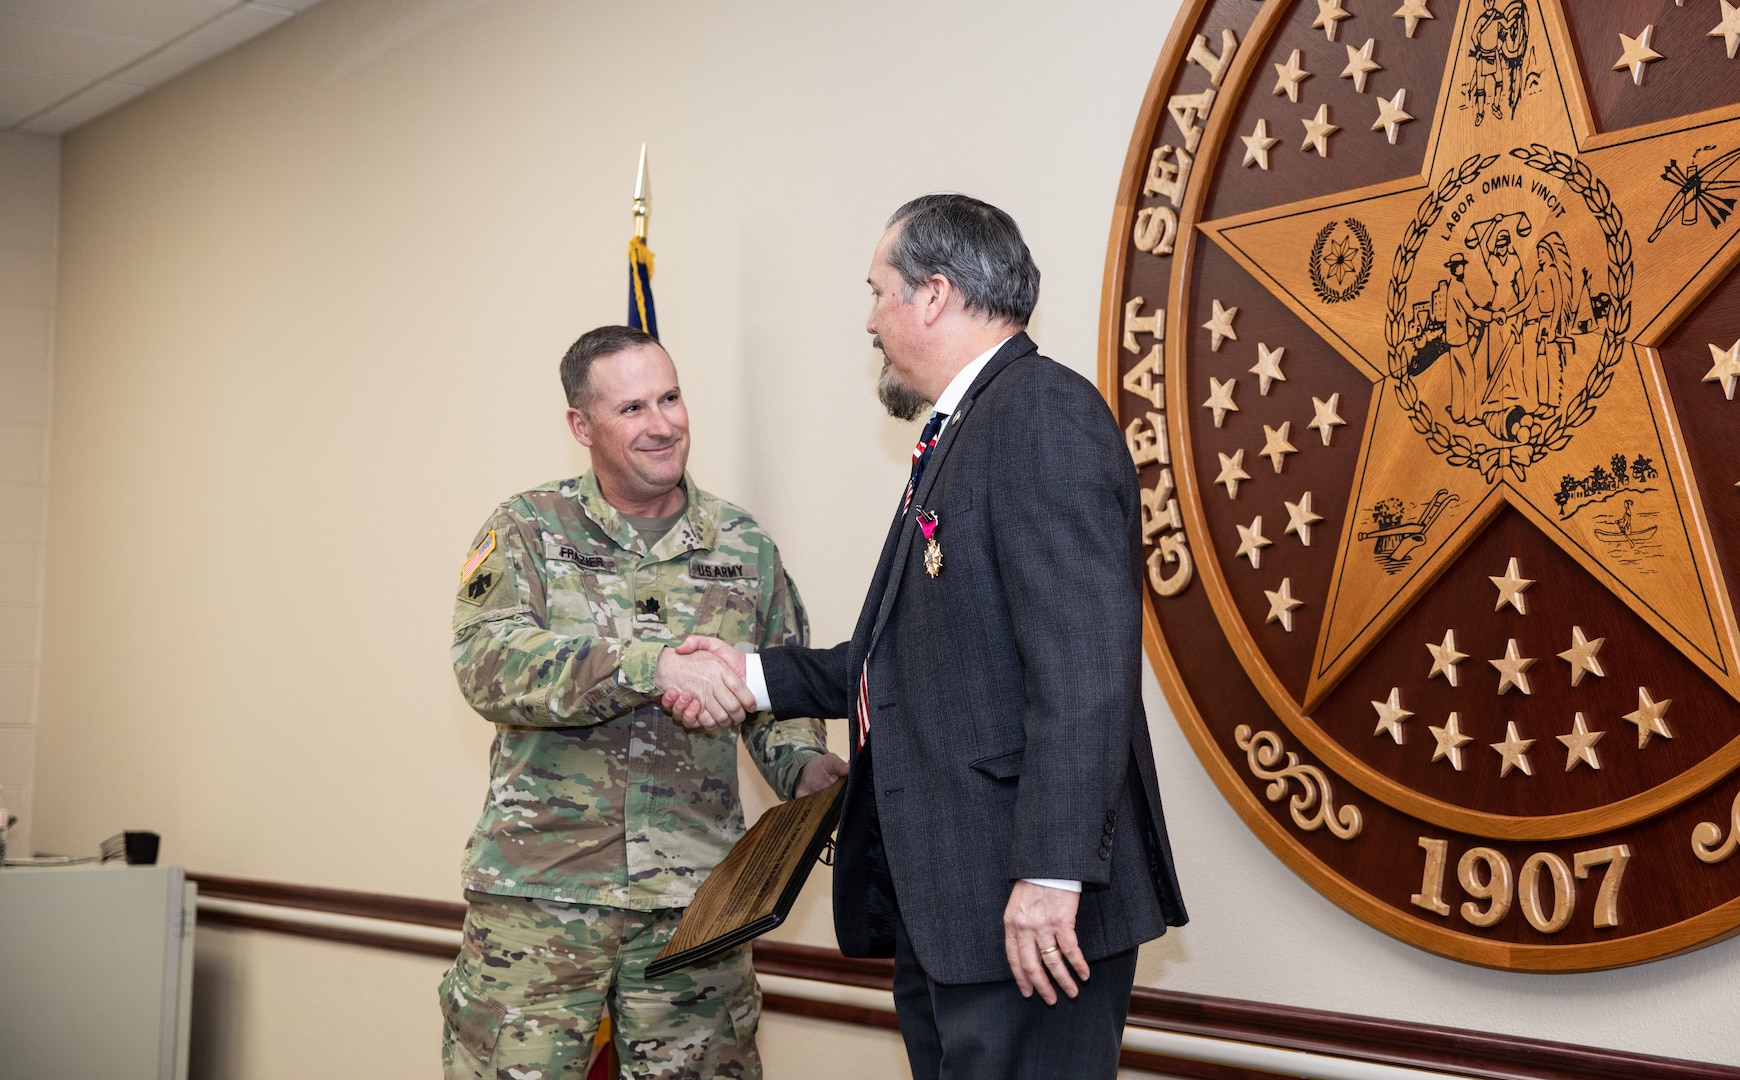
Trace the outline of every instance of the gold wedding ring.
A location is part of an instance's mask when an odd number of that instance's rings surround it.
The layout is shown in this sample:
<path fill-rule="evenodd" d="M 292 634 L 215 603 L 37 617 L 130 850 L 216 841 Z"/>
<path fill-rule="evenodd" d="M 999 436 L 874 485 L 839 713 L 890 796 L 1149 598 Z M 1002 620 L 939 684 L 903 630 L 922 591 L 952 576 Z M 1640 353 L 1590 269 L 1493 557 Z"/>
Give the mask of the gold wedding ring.
<path fill-rule="evenodd" d="M 1039 955 L 1043 956 L 1052 953 L 1059 952 L 1059 947 L 1055 945 L 1039 950 Z"/>

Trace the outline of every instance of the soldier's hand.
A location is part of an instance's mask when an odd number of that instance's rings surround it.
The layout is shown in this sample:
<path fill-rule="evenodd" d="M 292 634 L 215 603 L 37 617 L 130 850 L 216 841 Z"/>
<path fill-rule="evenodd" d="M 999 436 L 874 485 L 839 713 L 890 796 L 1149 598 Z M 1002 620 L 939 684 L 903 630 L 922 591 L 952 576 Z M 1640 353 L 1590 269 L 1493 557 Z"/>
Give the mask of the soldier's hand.
<path fill-rule="evenodd" d="M 696 705 L 681 715 L 673 713 L 686 728 L 711 732 L 741 721 L 755 709 L 755 700 L 738 673 L 710 651 L 681 652 L 667 647 L 660 653 L 655 669 L 655 682 L 668 695 L 673 691 L 692 696 Z"/>
<path fill-rule="evenodd" d="M 690 635 L 674 650 L 680 654 L 690 654 L 700 651 L 704 651 L 716 657 L 730 667 L 739 679 L 744 679 L 746 672 L 746 660 L 744 654 L 721 639 L 704 635 Z"/>
<path fill-rule="evenodd" d="M 848 774 L 848 764 L 838 756 L 830 752 L 813 757 L 805 766 L 800 775 L 794 797 L 801 797 L 825 789 Z"/>

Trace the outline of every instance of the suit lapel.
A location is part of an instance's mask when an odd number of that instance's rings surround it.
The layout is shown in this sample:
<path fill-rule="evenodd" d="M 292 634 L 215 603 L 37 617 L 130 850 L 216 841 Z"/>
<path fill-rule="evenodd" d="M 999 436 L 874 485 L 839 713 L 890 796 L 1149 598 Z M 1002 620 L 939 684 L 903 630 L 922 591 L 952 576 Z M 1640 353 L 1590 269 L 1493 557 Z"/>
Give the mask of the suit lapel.
<path fill-rule="evenodd" d="M 979 374 L 943 428 L 941 436 L 929 459 L 914 494 L 910 511 L 900 514 L 897 520 L 898 538 L 866 652 L 867 657 L 888 618 L 908 564 L 908 553 L 917 533 L 916 519 L 941 473 L 944 460 L 965 426 L 970 422 L 969 414 L 980 392 L 1017 357 L 1037 349 L 1025 332 L 1018 332 L 998 352 Z"/>

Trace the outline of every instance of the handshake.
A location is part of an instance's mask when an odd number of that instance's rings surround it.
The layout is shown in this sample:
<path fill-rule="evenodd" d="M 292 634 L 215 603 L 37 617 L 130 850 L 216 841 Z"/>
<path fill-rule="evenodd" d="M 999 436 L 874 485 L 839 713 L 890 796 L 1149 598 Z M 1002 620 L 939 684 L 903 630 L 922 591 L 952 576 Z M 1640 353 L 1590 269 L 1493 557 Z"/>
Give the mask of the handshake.
<path fill-rule="evenodd" d="M 741 722 L 756 709 L 756 702 L 746 683 L 746 656 L 718 638 L 693 635 L 676 647 L 663 649 L 655 666 L 655 681 L 663 693 L 661 702 L 666 711 L 688 730 L 713 732 Z M 794 797 L 801 797 L 825 788 L 848 774 L 848 763 L 833 753 L 815 753 L 799 775 Z"/>
<path fill-rule="evenodd" d="M 693 635 L 674 648 L 668 648 L 660 653 L 655 670 L 655 682 L 663 693 L 662 706 L 687 729 L 711 732 L 744 721 L 747 715 L 756 711 L 756 700 L 745 682 L 746 662 L 744 654 L 718 638 Z"/>

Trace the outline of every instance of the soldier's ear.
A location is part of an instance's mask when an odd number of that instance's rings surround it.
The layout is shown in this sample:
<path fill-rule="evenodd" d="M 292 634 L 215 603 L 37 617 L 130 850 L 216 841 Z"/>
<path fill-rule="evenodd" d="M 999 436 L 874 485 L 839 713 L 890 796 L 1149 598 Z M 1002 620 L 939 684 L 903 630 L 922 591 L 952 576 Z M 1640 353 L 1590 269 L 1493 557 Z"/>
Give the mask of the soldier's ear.
<path fill-rule="evenodd" d="M 593 445 L 589 422 L 583 411 L 579 408 L 569 407 L 565 414 L 566 421 L 573 436 L 580 444 L 589 448 Z"/>

